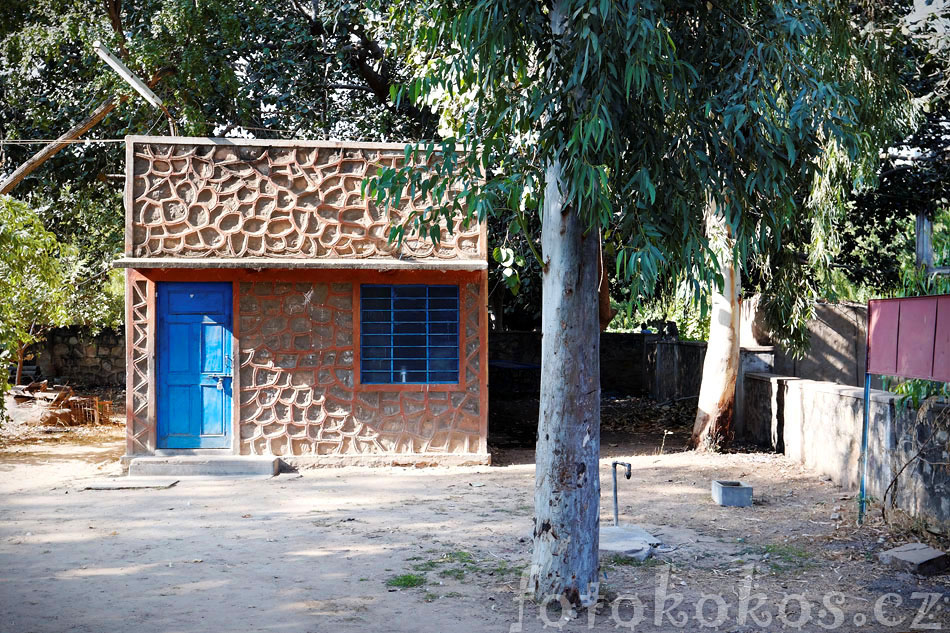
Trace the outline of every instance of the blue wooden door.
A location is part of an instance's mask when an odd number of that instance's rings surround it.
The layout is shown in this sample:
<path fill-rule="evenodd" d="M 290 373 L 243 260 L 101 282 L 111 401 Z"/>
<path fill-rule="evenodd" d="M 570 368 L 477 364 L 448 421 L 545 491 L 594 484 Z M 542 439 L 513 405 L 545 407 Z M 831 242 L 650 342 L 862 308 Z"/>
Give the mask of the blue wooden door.
<path fill-rule="evenodd" d="M 232 287 L 230 283 L 161 283 L 157 285 L 158 297 L 158 381 L 157 388 L 158 448 L 231 448 L 230 436 L 232 401 Z"/>

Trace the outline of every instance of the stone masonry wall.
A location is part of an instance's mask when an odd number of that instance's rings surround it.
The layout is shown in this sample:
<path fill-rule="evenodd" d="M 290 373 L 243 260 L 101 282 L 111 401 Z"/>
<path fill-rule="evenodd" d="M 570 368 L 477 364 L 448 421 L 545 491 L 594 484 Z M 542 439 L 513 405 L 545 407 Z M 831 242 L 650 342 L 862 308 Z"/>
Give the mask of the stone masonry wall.
<path fill-rule="evenodd" d="M 125 359 L 124 332 L 107 329 L 93 335 L 87 330 L 77 327 L 53 329 L 43 343 L 32 350 L 36 355 L 36 362 L 44 378 L 52 378 L 73 386 L 96 387 L 120 387 L 125 385 Z"/>
<path fill-rule="evenodd" d="M 173 144 L 134 140 L 130 142 L 132 187 L 129 193 L 126 255 L 134 257 L 227 258 L 279 257 L 284 258 L 398 258 L 485 259 L 480 226 L 476 223 L 465 229 L 460 218 L 450 233 L 444 225 L 439 245 L 407 235 L 402 245 L 388 243 L 389 228 L 425 207 L 428 201 L 420 195 L 403 199 L 398 212 L 386 213 L 361 196 L 362 180 L 384 166 L 399 165 L 405 157 L 402 148 L 343 147 L 330 143 L 303 143 L 277 146 L 214 144 L 199 139 Z"/>
<path fill-rule="evenodd" d="M 402 390 L 355 385 L 353 283 L 301 283 L 241 282 L 239 302 L 240 380 L 240 450 L 245 455 L 308 456 L 378 454 L 467 454 L 479 452 L 481 422 L 479 372 L 479 316 L 485 301 L 474 282 L 460 285 L 462 350 L 461 384 L 443 391 Z"/>

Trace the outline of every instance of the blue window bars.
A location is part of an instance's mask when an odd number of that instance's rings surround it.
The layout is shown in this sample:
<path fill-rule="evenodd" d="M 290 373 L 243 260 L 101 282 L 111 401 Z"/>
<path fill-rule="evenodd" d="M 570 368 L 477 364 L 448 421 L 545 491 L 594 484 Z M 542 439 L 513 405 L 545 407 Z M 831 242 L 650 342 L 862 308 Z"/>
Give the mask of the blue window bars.
<path fill-rule="evenodd" d="M 373 285 L 365 284 L 360 288 L 360 379 L 362 384 L 453 384 L 459 382 L 459 294 L 457 285 Z"/>

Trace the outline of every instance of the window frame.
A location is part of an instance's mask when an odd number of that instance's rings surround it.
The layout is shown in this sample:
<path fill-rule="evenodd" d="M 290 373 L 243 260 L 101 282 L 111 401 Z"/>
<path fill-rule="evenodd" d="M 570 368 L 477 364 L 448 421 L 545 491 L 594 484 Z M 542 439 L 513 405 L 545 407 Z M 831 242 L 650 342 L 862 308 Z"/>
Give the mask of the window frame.
<path fill-rule="evenodd" d="M 465 345 L 463 324 L 464 318 L 462 284 L 458 283 L 436 283 L 413 281 L 387 282 L 368 281 L 354 283 L 353 307 L 354 311 L 354 386 L 363 391 L 456 391 L 464 384 L 464 353 Z M 363 382 L 363 339 L 364 335 L 363 310 L 363 287 L 387 287 L 392 289 L 405 286 L 438 287 L 455 288 L 456 310 L 455 324 L 457 341 L 456 357 L 457 367 L 455 381 L 422 382 Z M 427 304 L 426 311 L 426 324 L 430 323 L 429 315 L 430 309 Z M 431 361 L 428 344 L 424 358 Z M 427 289 L 426 298 L 430 298 Z"/>

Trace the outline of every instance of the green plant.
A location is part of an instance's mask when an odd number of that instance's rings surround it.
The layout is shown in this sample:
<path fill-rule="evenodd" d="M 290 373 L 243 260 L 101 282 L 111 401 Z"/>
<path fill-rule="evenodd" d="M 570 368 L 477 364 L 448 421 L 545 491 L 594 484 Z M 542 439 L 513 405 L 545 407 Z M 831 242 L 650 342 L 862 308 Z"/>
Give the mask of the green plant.
<path fill-rule="evenodd" d="M 426 579 L 424 575 L 407 573 L 393 577 L 386 581 L 386 585 L 391 587 L 408 588 L 420 587 L 426 583 Z"/>
<path fill-rule="evenodd" d="M 452 568 L 450 569 L 444 569 L 439 572 L 439 576 L 443 577 L 452 578 L 459 581 L 463 580 L 465 576 L 466 572 L 463 568 Z"/>
<path fill-rule="evenodd" d="M 442 564 L 442 561 L 435 560 L 431 560 L 420 563 L 415 564 L 412 566 L 412 570 L 422 572 L 431 571 L 435 569 Z"/>
<path fill-rule="evenodd" d="M 622 554 L 611 554 L 603 559 L 604 564 L 612 566 L 628 566 L 649 568 L 662 565 L 664 561 L 654 558 L 648 558 L 642 561 Z"/>

